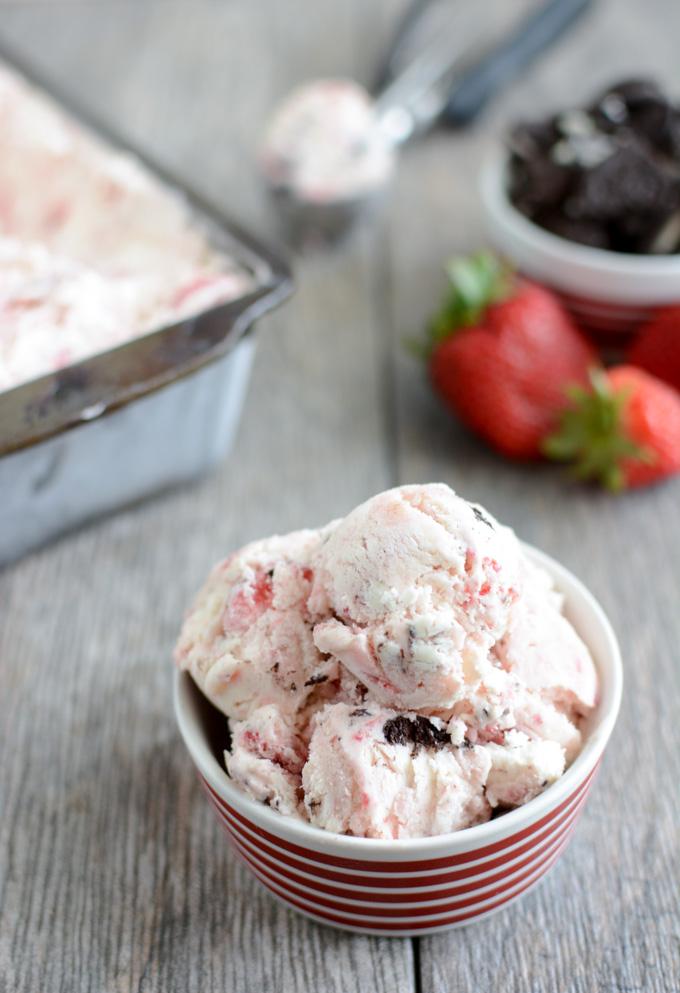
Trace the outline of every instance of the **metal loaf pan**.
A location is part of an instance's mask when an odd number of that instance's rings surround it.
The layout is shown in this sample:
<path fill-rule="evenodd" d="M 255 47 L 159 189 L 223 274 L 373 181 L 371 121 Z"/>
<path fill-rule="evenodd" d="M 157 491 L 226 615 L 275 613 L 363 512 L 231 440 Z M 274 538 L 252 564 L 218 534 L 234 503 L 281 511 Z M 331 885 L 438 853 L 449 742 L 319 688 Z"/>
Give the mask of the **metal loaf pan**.
<path fill-rule="evenodd" d="M 255 341 L 248 333 L 257 319 L 288 296 L 293 285 L 287 264 L 156 164 L 60 96 L 0 45 L 0 58 L 64 107 L 65 111 L 115 150 L 130 153 L 166 187 L 182 196 L 212 246 L 230 257 L 252 277 L 253 287 L 246 295 L 145 335 L 120 346 L 0 394 L 0 564 L 10 561 L 67 529 L 174 484 L 200 476 L 227 453 L 236 430 L 247 385 Z"/>

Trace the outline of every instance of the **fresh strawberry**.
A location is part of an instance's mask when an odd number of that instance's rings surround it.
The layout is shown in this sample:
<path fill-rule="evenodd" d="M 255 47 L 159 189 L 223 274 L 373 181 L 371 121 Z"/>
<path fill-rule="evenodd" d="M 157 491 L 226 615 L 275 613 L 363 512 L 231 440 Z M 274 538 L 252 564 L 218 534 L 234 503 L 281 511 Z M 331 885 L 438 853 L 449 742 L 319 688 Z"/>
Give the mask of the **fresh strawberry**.
<path fill-rule="evenodd" d="M 608 370 L 591 373 L 591 389 L 576 388 L 570 389 L 571 404 L 562 416 L 560 428 L 545 440 L 544 451 L 549 457 L 574 463 L 575 474 L 580 478 L 595 479 L 611 490 L 647 485 L 680 471 L 680 394 L 657 378 L 642 370 L 629 365 L 622 365 Z"/>
<path fill-rule="evenodd" d="M 465 260 L 456 260 L 447 267 L 451 286 L 447 300 L 430 325 L 429 371 L 436 390 L 462 421 L 499 451 L 513 458 L 539 458 L 541 441 L 556 425 L 557 417 L 566 404 L 566 386 L 588 382 L 588 368 L 596 361 L 594 354 L 558 300 L 548 290 L 514 276 L 494 255 L 484 252 Z"/>
<path fill-rule="evenodd" d="M 641 329 L 627 357 L 629 364 L 642 368 L 680 390 L 680 306 L 669 306 L 660 311 L 646 324 Z"/>

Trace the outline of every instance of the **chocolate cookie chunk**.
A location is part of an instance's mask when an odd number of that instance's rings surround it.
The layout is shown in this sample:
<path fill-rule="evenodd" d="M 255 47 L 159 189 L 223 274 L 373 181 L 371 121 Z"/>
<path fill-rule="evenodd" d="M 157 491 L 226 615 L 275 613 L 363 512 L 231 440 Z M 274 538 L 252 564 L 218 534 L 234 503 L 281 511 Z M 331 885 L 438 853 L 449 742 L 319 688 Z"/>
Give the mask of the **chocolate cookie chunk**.
<path fill-rule="evenodd" d="M 508 193 L 515 206 L 534 222 L 561 237 L 593 247 L 638 254 L 679 252 L 680 246 L 680 108 L 673 106 L 653 79 L 627 79 L 607 88 L 588 108 L 568 109 L 538 123 L 518 123 L 510 132 L 507 143 L 510 154 Z"/>
<path fill-rule="evenodd" d="M 400 715 L 385 722 L 382 730 L 386 740 L 389 744 L 404 745 L 408 744 L 438 750 L 450 744 L 450 735 L 444 730 L 439 728 L 427 718 L 419 715 L 411 717 L 406 715 Z"/>

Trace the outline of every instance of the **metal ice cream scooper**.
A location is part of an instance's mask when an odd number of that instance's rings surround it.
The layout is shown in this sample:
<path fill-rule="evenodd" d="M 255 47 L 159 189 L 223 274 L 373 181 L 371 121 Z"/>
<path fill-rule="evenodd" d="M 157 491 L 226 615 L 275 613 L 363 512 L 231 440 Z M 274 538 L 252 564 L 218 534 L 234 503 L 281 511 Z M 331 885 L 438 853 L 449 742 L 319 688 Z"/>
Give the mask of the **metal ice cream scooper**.
<path fill-rule="evenodd" d="M 356 220 L 384 197 L 397 164 L 399 147 L 439 122 L 460 126 L 471 122 L 490 97 L 558 37 L 592 0 L 545 0 L 531 4 L 529 15 L 509 27 L 484 18 L 484 5 L 452 0 L 418 0 L 407 11 L 390 46 L 373 95 L 354 81 L 342 79 L 315 80 L 294 90 L 275 112 L 261 147 L 260 166 L 282 222 L 284 237 L 298 249 L 338 241 L 352 228 Z"/>

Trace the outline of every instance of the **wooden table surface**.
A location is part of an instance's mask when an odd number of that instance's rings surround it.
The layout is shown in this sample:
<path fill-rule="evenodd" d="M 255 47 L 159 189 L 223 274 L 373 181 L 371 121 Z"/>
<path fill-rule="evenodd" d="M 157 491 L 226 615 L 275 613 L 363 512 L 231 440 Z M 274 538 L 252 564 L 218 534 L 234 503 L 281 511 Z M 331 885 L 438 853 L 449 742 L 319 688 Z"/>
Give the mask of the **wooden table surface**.
<path fill-rule="evenodd" d="M 0 577 L 0 696 L 3 705 L 0 780 L 0 991 L 15 993 L 191 993 L 297 991 L 573 993 L 589 991 L 657 993 L 680 990 L 679 850 L 680 718 L 679 481 L 629 496 L 613 497 L 566 486 L 556 470 L 510 465 L 491 455 L 444 414 L 400 342 L 422 324 L 442 288 L 441 262 L 450 253 L 475 247 L 481 238 L 475 182 L 480 159 L 508 118 L 581 98 L 619 75 L 651 70 L 678 89 L 678 0 L 609 0 L 497 102 L 477 128 L 465 135 L 437 134 L 406 150 L 392 199 L 382 218 L 339 253 L 301 262 L 296 297 L 261 325 L 255 371 L 236 448 L 220 470 L 207 479 L 88 527 L 17 563 Z M 170 702 L 170 654 L 184 606 L 214 560 L 256 535 L 322 523 L 389 485 L 439 479 L 477 501 L 578 573 L 603 602 L 623 643 L 626 684 L 622 713 L 597 785 L 573 844 L 545 883 L 516 906 L 476 926 L 417 941 L 357 937 L 317 926 L 276 904 L 228 852 L 175 730 Z M 273 226 L 253 173 L 253 149 L 264 115 L 293 83 L 318 74 L 348 74 L 367 81 L 402 2 L 252 0 L 176 2 L 60 2 L 1 4 L 0 36 L 57 83 L 262 233 Z M 486 0 L 491 15 L 507 9 L 507 0 Z"/>

